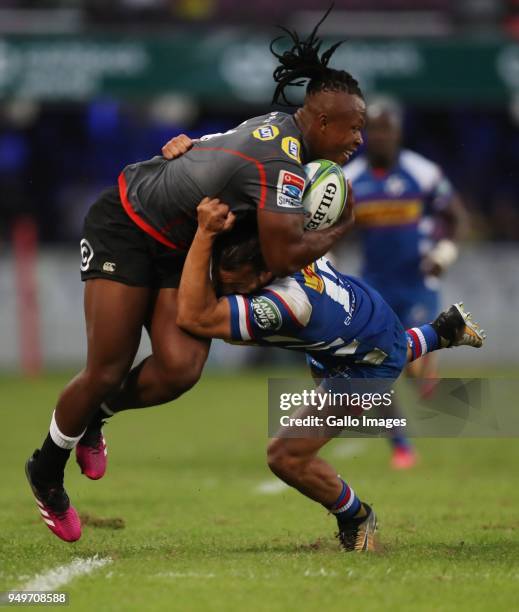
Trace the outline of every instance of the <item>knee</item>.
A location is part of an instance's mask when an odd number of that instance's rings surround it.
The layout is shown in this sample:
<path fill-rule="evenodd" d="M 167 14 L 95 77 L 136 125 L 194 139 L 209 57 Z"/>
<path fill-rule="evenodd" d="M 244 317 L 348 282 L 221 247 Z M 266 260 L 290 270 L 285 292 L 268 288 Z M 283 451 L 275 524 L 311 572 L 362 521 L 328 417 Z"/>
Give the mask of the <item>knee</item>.
<path fill-rule="evenodd" d="M 171 400 L 188 391 L 197 384 L 201 376 L 207 357 L 207 350 L 194 350 L 185 355 L 172 355 L 161 359 L 160 368 L 162 383 L 165 395 Z"/>
<path fill-rule="evenodd" d="M 102 394 L 106 394 L 118 388 L 122 383 L 129 369 L 116 366 L 105 366 L 101 367 L 91 368 L 87 367 L 82 374 L 83 381 L 87 389 L 92 390 L 96 390 Z"/>
<path fill-rule="evenodd" d="M 196 361 L 184 364 L 179 368 L 173 368 L 169 378 L 172 391 L 178 395 L 187 392 L 197 384 L 201 376 L 205 362 L 205 360 L 201 363 Z"/>
<path fill-rule="evenodd" d="M 270 469 L 275 475 L 284 480 L 294 481 L 304 468 L 306 462 L 304 457 L 298 454 L 291 452 L 285 440 L 281 439 L 275 439 L 268 444 L 267 451 L 267 462 Z"/>

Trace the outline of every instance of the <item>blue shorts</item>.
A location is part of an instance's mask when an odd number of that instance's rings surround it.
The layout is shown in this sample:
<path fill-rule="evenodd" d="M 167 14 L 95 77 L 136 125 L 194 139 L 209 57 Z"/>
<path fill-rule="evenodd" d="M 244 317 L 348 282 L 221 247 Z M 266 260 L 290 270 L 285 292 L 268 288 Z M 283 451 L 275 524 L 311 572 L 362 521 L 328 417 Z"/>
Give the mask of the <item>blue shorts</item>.
<path fill-rule="evenodd" d="M 399 292 L 381 287 L 378 290 L 386 301 L 391 307 L 402 323 L 405 329 L 421 325 L 433 321 L 439 313 L 439 292 L 425 288 L 421 288 L 415 291 L 406 290 Z"/>
<path fill-rule="evenodd" d="M 353 356 L 349 358 L 337 359 L 333 365 L 322 363 L 314 357 L 307 354 L 306 358 L 312 374 L 316 378 L 336 378 L 359 379 L 390 379 L 395 380 L 399 377 L 407 362 L 407 337 L 404 329 L 399 324 L 395 331 L 395 340 L 392 349 L 387 357 L 382 364 L 376 365 L 357 363 L 353 360 Z"/>

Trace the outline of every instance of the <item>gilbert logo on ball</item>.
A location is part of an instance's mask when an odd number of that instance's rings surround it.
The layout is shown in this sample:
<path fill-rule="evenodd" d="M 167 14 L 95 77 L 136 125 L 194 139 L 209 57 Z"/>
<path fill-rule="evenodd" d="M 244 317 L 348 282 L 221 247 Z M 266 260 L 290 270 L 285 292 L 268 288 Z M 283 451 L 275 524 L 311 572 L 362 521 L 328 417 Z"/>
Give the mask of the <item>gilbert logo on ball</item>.
<path fill-rule="evenodd" d="M 304 167 L 307 179 L 306 186 L 303 196 L 303 206 L 305 210 L 305 230 L 311 230 L 325 229 L 335 224 L 343 212 L 347 197 L 347 183 L 341 166 L 328 160 L 316 160 L 305 165 Z"/>

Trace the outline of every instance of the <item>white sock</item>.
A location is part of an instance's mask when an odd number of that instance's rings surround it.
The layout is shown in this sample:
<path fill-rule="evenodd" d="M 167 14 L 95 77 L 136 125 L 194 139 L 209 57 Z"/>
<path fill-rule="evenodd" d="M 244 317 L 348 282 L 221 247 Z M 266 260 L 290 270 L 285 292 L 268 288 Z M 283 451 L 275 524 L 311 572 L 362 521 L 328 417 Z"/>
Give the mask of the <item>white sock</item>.
<path fill-rule="evenodd" d="M 50 435 L 54 443 L 60 448 L 69 450 L 75 448 L 75 447 L 83 435 L 84 431 L 78 436 L 73 437 L 67 436 L 60 431 L 57 425 L 55 418 L 55 410 L 52 416 L 50 427 Z"/>

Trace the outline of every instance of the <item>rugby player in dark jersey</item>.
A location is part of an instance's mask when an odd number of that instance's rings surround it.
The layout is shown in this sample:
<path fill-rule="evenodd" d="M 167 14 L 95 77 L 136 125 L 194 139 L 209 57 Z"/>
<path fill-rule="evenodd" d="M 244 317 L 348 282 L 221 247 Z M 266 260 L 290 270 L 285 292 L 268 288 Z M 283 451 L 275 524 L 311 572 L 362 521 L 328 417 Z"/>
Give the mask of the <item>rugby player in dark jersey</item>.
<path fill-rule="evenodd" d="M 202 138 L 187 154 L 173 161 L 160 157 L 127 166 L 120 175 L 118 187 L 106 191 L 92 207 L 86 217 L 81 248 L 81 271 L 85 286 L 84 301 L 88 348 L 86 366 L 61 392 L 45 442 L 27 462 L 26 472 L 44 522 L 61 540 L 76 541 L 81 535 L 80 520 L 63 487 L 64 468 L 73 447 L 82 471 L 91 478 L 100 478 L 106 465 L 106 448 L 100 427 L 103 414 L 126 409 L 158 405 L 179 397 L 198 381 L 209 351 L 210 340 L 195 338 L 176 326 L 177 290 L 185 256 L 197 228 L 196 207 L 205 195 L 223 198 L 239 219 L 250 214 L 256 218 L 262 253 L 271 272 L 278 276 L 288 275 L 324 255 L 348 230 L 352 222 L 349 206 L 337 225 L 319 232 L 303 232 L 302 195 L 305 179 L 303 164 L 321 157 L 343 164 L 362 142 L 365 106 L 359 84 L 349 73 L 327 67 L 336 45 L 319 56 L 320 41 L 316 37 L 317 26 L 304 42 L 292 33 L 293 47 L 280 55 L 274 78 L 277 84 L 273 102 L 286 101 L 285 88 L 308 80 L 304 105 L 292 115 L 278 112 L 251 119 L 226 133 Z M 152 354 L 131 370 L 144 326 L 151 337 Z"/>

